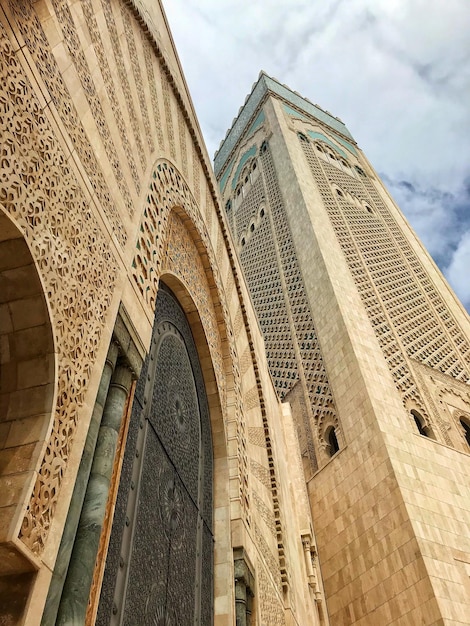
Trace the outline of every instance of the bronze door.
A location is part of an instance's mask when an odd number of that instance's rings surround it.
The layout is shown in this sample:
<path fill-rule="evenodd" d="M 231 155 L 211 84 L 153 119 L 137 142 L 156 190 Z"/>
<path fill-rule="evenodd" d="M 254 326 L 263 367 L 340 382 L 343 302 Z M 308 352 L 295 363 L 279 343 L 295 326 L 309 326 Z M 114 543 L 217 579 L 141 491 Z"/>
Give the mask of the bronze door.
<path fill-rule="evenodd" d="M 171 292 L 163 286 L 158 294 L 152 345 L 137 386 L 106 567 L 97 623 L 130 626 L 186 626 L 212 624 L 213 570 L 212 505 L 212 449 L 209 414 L 201 370 L 189 325 L 181 308 Z"/>

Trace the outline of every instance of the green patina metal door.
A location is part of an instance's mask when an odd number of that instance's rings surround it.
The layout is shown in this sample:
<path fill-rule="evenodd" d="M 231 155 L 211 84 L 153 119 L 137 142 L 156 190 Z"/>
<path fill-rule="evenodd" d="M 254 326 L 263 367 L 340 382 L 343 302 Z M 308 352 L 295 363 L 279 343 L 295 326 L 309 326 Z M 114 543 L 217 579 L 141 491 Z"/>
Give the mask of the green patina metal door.
<path fill-rule="evenodd" d="M 212 454 L 209 414 L 201 370 L 189 325 L 181 308 L 171 292 L 163 286 L 159 291 L 151 349 L 137 386 L 121 479 L 97 622 L 101 625 L 110 624 L 166 626 L 209 625 L 213 623 Z"/>

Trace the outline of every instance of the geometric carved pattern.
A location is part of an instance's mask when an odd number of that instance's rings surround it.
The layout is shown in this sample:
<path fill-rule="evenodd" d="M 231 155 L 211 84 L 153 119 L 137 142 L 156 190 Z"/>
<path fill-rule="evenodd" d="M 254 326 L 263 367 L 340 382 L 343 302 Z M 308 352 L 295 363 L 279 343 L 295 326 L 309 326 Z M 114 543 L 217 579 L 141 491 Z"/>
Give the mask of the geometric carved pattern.
<path fill-rule="evenodd" d="M 261 619 L 261 624 L 265 624 L 271 626 L 286 626 L 285 616 L 281 601 L 278 595 L 275 591 L 261 561 L 258 561 L 257 573 L 258 577 L 258 595 Z"/>
<path fill-rule="evenodd" d="M 125 152 L 129 167 L 137 194 L 140 194 L 141 184 L 137 168 L 131 146 L 129 141 L 127 129 L 118 99 L 112 73 L 104 47 L 92 4 L 92 0 L 81 0 L 81 5 L 93 46 L 99 65 L 103 82 L 106 88 L 107 93 L 115 119 L 116 125 L 118 129 L 121 143 Z"/>
<path fill-rule="evenodd" d="M 188 160 L 187 156 L 186 133 L 186 123 L 182 112 L 180 108 L 178 108 L 178 123 L 179 139 L 181 159 L 181 166 L 183 175 L 187 178 L 188 176 Z"/>
<path fill-rule="evenodd" d="M 245 393 L 244 398 L 244 405 L 246 410 L 249 410 L 253 408 L 259 407 L 259 395 L 257 386 L 250 389 Z"/>
<path fill-rule="evenodd" d="M 198 250 L 182 221 L 174 213 L 169 230 L 169 217 L 173 207 L 181 207 L 188 216 L 194 226 L 208 256 L 216 287 L 219 293 L 223 293 L 224 289 L 214 256 L 212 245 L 201 214 L 188 186 L 175 167 L 165 160 L 160 160 L 155 168 L 147 197 L 133 264 L 133 278 L 150 310 L 154 310 L 159 278 L 165 264 L 166 268 L 175 267 L 175 273 L 183 277 L 198 305 L 203 325 L 208 341 L 223 408 L 225 405 L 226 386 L 219 335 L 212 303 L 212 298 Z M 246 447 L 246 439 L 244 428 L 240 374 L 234 336 L 229 313 L 223 298 L 220 303 L 227 336 L 232 366 L 239 449 L 238 456 L 240 477 L 241 500 L 246 509 L 248 501 L 245 493 L 248 482 Z M 164 242 L 176 247 L 169 252 L 165 249 Z M 171 233 L 179 233 L 178 237 L 174 237 Z"/>
<path fill-rule="evenodd" d="M 297 260 L 273 161 L 268 146 L 264 143 L 258 161 L 253 160 L 244 168 L 239 185 L 232 200 L 236 232 L 242 264 L 265 342 L 269 368 L 273 377 L 275 387 L 281 399 L 292 390 L 302 375 L 305 379 L 315 424 L 306 427 L 307 447 L 312 469 L 318 467 L 314 442 L 317 438 L 312 431 L 316 431 L 318 422 L 327 419 L 337 425 L 336 411 L 319 347 Z"/>
<path fill-rule="evenodd" d="M 253 445 L 265 448 L 266 446 L 266 437 L 264 432 L 264 428 L 260 427 L 249 427 L 248 430 L 249 443 Z"/>
<path fill-rule="evenodd" d="M 160 74 L 163 95 L 165 118 L 167 134 L 169 141 L 170 154 L 173 159 L 176 159 L 176 152 L 174 132 L 172 109 L 171 105 L 170 88 L 167 75 L 162 66 Z"/>
<path fill-rule="evenodd" d="M 243 326 L 243 315 L 241 309 L 242 308 L 238 308 L 233 324 L 233 330 L 235 334 L 235 336 L 239 337 L 242 328 Z"/>
<path fill-rule="evenodd" d="M 0 24 L 0 74 L 3 86 L 0 120 L 2 165 L 0 173 L 0 202 L 21 228 L 28 242 L 44 283 L 53 318 L 58 352 L 58 398 L 51 434 L 21 531 L 23 542 L 36 553 L 41 552 L 51 523 L 74 434 L 79 410 L 83 403 L 108 309 L 113 293 L 117 266 L 115 259 L 81 190 L 80 186 L 28 80 L 24 74 L 6 34 Z M 25 21 L 31 16 L 25 12 Z"/>
<path fill-rule="evenodd" d="M 169 270 L 179 277 L 188 288 L 200 313 L 202 323 L 205 330 L 207 342 L 212 356 L 214 369 L 222 402 L 225 400 L 225 379 L 222 358 L 222 352 L 215 313 L 211 298 L 210 291 L 201 259 L 195 244 L 180 218 L 172 211 L 169 222 L 167 241 L 167 251 L 163 265 L 162 270 Z"/>
<path fill-rule="evenodd" d="M 145 171 L 146 167 L 146 162 L 145 153 L 140 130 L 128 77 L 127 69 L 125 65 L 121 48 L 120 41 L 111 5 L 110 0 L 101 0 L 101 4 L 106 22 L 110 40 L 118 73 L 120 88 L 124 96 L 129 117 L 130 123 L 136 146 L 136 151 L 140 159 L 142 170 Z"/>
<path fill-rule="evenodd" d="M 212 226 L 212 213 L 214 209 L 214 205 L 209 185 L 205 181 L 205 196 L 204 215 L 208 232 L 211 232 Z"/>
<path fill-rule="evenodd" d="M 253 474 L 268 490 L 271 489 L 271 480 L 270 473 L 269 469 L 265 467 L 253 459 L 250 459 L 250 469 Z"/>
<path fill-rule="evenodd" d="M 250 226 L 265 200 L 262 176 L 259 175 L 247 192 L 244 185 L 244 197 L 240 205 L 234 209 L 237 232 L 239 240 L 245 233 L 246 243 L 241 247 L 240 256 L 265 341 L 269 367 L 273 377 L 275 388 L 282 399 L 298 378 L 298 366 L 291 337 L 289 318 L 289 311 L 282 283 L 282 272 L 278 266 L 278 258 L 271 222 L 266 211 L 253 231 Z"/>
<path fill-rule="evenodd" d="M 94 153 L 90 148 L 90 141 L 80 120 L 76 108 L 63 80 L 46 36 L 29 0 L 10 0 L 10 8 L 29 51 L 52 99 L 54 105 L 81 161 L 98 199 L 112 227 L 114 233 L 121 246 L 125 245 L 127 238 L 118 212 L 113 201 L 103 173 Z"/>
<path fill-rule="evenodd" d="M 130 215 L 133 215 L 134 209 L 127 185 L 121 167 L 120 160 L 117 153 L 94 82 L 82 48 L 67 0 L 52 0 L 56 15 L 61 26 L 65 44 L 68 50 L 70 59 L 74 62 L 75 68 L 96 123 L 96 128 L 99 133 L 110 164 L 112 166 L 117 183 L 125 204 Z"/>
<path fill-rule="evenodd" d="M 200 189 L 200 169 L 199 158 L 197 153 L 196 146 L 194 142 L 192 142 L 192 152 L 193 174 L 193 191 L 196 202 L 201 206 Z"/>
<path fill-rule="evenodd" d="M 290 314 L 295 330 L 295 338 L 300 355 L 303 372 L 305 376 L 313 413 L 315 421 L 328 415 L 336 419 L 336 411 L 314 326 L 313 320 L 295 253 L 294 247 L 278 182 L 270 149 L 268 145 L 266 150 L 261 155 L 261 159 L 277 241 L 279 246 L 279 254 L 289 302 Z"/>
<path fill-rule="evenodd" d="M 469 381 L 468 368 L 470 361 L 470 346 L 442 298 L 434 286 L 399 227 L 381 199 L 371 181 L 367 178 L 364 182 L 372 202 L 376 206 L 384 221 L 390 234 L 398 245 L 403 255 L 403 264 L 408 266 L 413 272 L 419 285 L 420 295 L 415 292 L 414 296 L 416 305 L 422 299 L 423 293 L 427 299 L 427 306 L 433 314 L 431 323 L 431 316 L 427 315 L 419 321 L 426 324 L 428 333 L 426 338 L 427 348 L 423 349 L 421 343 L 423 339 L 421 334 L 419 338 L 407 328 L 405 321 L 406 317 L 410 321 L 408 316 L 404 316 L 400 321 L 398 332 L 402 342 L 406 346 L 408 354 L 423 363 L 459 380 L 465 382 Z M 439 339 L 443 330 L 448 339 L 440 345 Z M 462 355 L 464 363 L 461 362 L 458 355 Z M 428 334 L 433 326 L 432 335 Z"/>
<path fill-rule="evenodd" d="M 144 54 L 144 58 L 146 67 L 147 79 L 150 91 L 153 113 L 157 138 L 160 149 L 164 149 L 164 138 L 163 129 L 160 112 L 158 95 L 153 66 L 153 56 L 151 47 L 146 37 L 144 37 L 142 42 Z"/>
<path fill-rule="evenodd" d="M 259 514 L 264 521 L 267 527 L 274 537 L 276 537 L 276 528 L 274 516 L 272 509 L 270 509 L 256 491 L 253 491 L 253 501 L 254 501 Z"/>
<path fill-rule="evenodd" d="M 166 233 L 168 217 L 171 209 L 174 205 L 172 196 L 178 193 L 179 184 L 173 169 L 164 163 L 159 163 L 152 175 L 152 181 L 147 192 L 146 201 L 140 226 L 136 252 L 133 262 L 133 277 L 146 303 L 153 313 L 155 309 L 156 298 L 161 264 L 164 252 L 163 247 L 164 238 Z"/>
<path fill-rule="evenodd" d="M 134 35 L 133 25 L 135 22 L 130 11 L 125 7 L 124 3 L 121 3 L 121 13 L 124 26 L 124 30 L 128 49 L 128 57 L 131 61 L 134 79 L 135 90 L 137 93 L 140 106 L 140 110 L 141 114 L 140 119 L 142 120 L 149 149 L 152 154 L 154 150 L 153 134 L 151 129 L 147 106 L 140 67 L 140 55 L 137 50 Z M 139 32 L 142 30 L 139 26 Z"/>
<path fill-rule="evenodd" d="M 266 540 L 266 533 L 262 531 L 258 525 L 254 522 L 254 534 L 255 542 L 257 546 L 259 554 L 262 556 L 275 582 L 276 587 L 281 593 L 282 589 L 282 584 L 278 562 L 272 552 Z"/>
<path fill-rule="evenodd" d="M 428 277 L 412 248 L 372 183 L 364 174 L 359 181 L 355 173 L 348 174 L 316 154 L 311 143 L 299 138 L 301 144 L 354 279 L 395 382 L 405 404 L 409 401 L 414 402 L 426 413 L 425 407 L 412 372 L 412 359 L 464 382 L 470 380 L 468 365 L 470 349 L 455 321 Z M 445 426 L 435 413 L 434 418 L 446 443 L 451 443 Z M 331 183 L 339 190 L 334 193 Z"/>

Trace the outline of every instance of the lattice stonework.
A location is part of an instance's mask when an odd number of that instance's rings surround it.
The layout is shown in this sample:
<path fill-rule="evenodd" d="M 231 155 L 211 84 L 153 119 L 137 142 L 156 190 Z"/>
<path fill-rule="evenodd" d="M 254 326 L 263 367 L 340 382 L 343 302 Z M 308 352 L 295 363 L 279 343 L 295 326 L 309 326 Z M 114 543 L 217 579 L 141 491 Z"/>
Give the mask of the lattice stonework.
<path fill-rule="evenodd" d="M 171 91 L 167 75 L 163 68 L 161 70 L 160 77 L 163 93 L 163 97 L 165 116 L 166 127 L 170 151 L 170 156 L 174 159 L 176 159 L 176 149 L 173 118 L 171 103 Z"/>
<path fill-rule="evenodd" d="M 276 253 L 271 224 L 266 211 L 254 231 L 246 234 L 245 244 L 240 247 L 240 256 L 265 341 L 269 366 L 272 373 L 276 389 L 282 398 L 298 378 L 296 357 L 290 338 L 289 319 L 278 266 L 276 260 Z M 263 179 L 259 177 L 248 193 L 235 215 L 236 229 L 240 233 L 250 229 L 249 224 L 256 215 L 262 202 L 265 202 Z"/>
<path fill-rule="evenodd" d="M 300 137 L 300 142 L 338 239 L 394 379 L 397 389 L 401 392 L 404 402 L 413 401 L 426 412 L 426 408 L 418 390 L 413 372 L 411 358 L 464 382 L 469 380 L 470 349 L 451 313 L 434 287 L 395 219 L 381 198 L 372 181 L 364 174 L 358 178 L 353 172 L 349 174 L 317 155 L 313 144 Z M 445 442 L 451 444 L 445 425 L 436 413 L 435 418 Z"/>
<path fill-rule="evenodd" d="M 113 76 L 103 43 L 99 27 L 94 12 L 91 0 L 82 0 L 81 5 L 88 30 L 99 65 L 101 74 L 111 106 L 119 133 L 119 136 L 124 150 L 133 181 L 137 194 L 140 194 L 141 186 L 141 182 L 134 156 L 128 136 L 126 124 L 122 113 L 117 94 L 117 90 L 114 83 Z M 150 85 L 152 85 L 151 81 L 149 80 Z"/>
<path fill-rule="evenodd" d="M 141 71 L 140 62 L 140 55 L 136 43 L 133 27 L 135 23 L 130 11 L 126 7 L 123 2 L 121 5 L 121 12 L 126 40 L 128 49 L 128 57 L 131 61 L 135 90 L 137 93 L 139 103 L 140 113 L 139 117 L 142 121 L 149 150 L 152 153 L 154 149 L 153 135 L 150 122 Z"/>
<path fill-rule="evenodd" d="M 73 440 L 79 412 L 84 400 L 114 287 L 117 264 L 74 174 L 35 95 L 34 90 L 23 72 L 4 30 L 0 24 L 1 51 L 0 68 L 4 92 L 0 117 L 2 144 L 2 166 L 0 174 L 0 200 L 5 210 L 13 217 L 24 233 L 43 279 L 54 322 L 53 326 L 58 350 L 58 400 L 51 434 L 21 531 L 23 542 L 37 554 L 42 551 L 50 526 Z"/>
<path fill-rule="evenodd" d="M 281 399 L 285 398 L 303 375 L 312 409 L 314 424 L 310 424 L 306 414 L 304 429 L 307 439 L 307 452 L 313 468 L 317 468 L 317 455 L 316 446 L 322 445 L 322 425 L 326 421 L 337 426 L 338 421 L 311 314 L 295 252 L 276 173 L 268 145 L 261 148 L 256 175 L 243 178 L 240 189 L 242 193 L 236 193 L 233 203 L 235 231 L 242 264 L 265 342 L 269 366 L 275 387 Z"/>
<path fill-rule="evenodd" d="M 122 50 L 113 12 L 109 0 L 101 0 L 101 3 L 106 23 L 113 52 L 114 59 L 118 74 L 120 87 L 124 96 L 134 138 L 142 169 L 145 171 L 147 164 L 145 156 L 145 152 L 142 138 L 132 96 L 132 91 L 130 86 Z"/>
<path fill-rule="evenodd" d="M 98 93 L 82 48 L 70 9 L 67 0 L 51 0 L 62 30 L 63 36 L 70 58 L 73 62 L 91 111 L 95 120 L 97 130 L 101 138 L 108 159 L 113 169 L 117 184 L 129 214 L 133 215 L 134 209 L 127 184 L 121 167 L 120 160 L 102 107 L 100 98 Z"/>
<path fill-rule="evenodd" d="M 113 200 L 104 175 L 93 150 L 90 150 L 90 141 L 82 124 L 72 98 L 65 85 L 58 66 L 40 22 L 29 0 L 10 0 L 10 9 L 16 20 L 16 24 L 24 39 L 29 52 L 43 81 L 47 88 L 53 103 L 81 161 L 98 199 L 117 239 L 122 246 L 126 244 L 127 237 L 118 211 Z"/>

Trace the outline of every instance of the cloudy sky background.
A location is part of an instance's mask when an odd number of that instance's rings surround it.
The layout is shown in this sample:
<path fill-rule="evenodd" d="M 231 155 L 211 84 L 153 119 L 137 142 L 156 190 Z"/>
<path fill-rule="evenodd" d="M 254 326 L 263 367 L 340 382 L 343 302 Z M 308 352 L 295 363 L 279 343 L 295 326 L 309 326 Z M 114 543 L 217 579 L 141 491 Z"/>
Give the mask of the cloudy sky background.
<path fill-rule="evenodd" d="M 343 120 L 388 187 L 397 202 L 468 310 L 470 304 L 470 0 L 252 0 L 248 2 L 229 0 L 164 0 L 165 8 L 210 155 L 214 153 L 261 69 Z"/>

